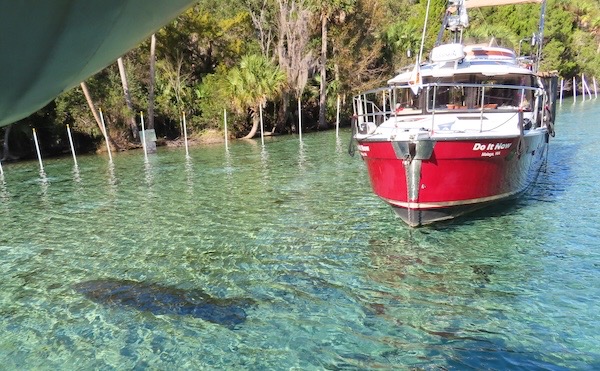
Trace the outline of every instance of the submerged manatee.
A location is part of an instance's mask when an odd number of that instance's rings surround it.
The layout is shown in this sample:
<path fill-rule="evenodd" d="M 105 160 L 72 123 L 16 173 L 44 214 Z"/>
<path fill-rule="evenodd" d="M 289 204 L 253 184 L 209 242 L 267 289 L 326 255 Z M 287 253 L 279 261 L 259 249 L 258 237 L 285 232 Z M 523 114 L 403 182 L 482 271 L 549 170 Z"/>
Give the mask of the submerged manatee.
<path fill-rule="evenodd" d="M 89 299 L 102 304 L 129 307 L 159 315 L 166 314 L 187 315 L 222 325 L 232 327 L 245 321 L 246 313 L 243 308 L 252 302 L 247 299 L 228 299 L 214 298 L 199 290 L 188 291 L 177 288 L 128 280 L 119 280 L 107 279 L 105 280 L 91 280 L 74 285 L 74 289 L 81 293 Z"/>

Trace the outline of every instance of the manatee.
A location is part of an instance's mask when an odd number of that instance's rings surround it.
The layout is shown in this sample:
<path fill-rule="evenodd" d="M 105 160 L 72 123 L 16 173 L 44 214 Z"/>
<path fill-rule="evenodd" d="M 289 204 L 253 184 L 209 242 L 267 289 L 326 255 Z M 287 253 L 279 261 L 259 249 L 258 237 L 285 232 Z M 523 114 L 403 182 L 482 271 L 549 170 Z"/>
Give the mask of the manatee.
<path fill-rule="evenodd" d="M 212 297 L 200 290 L 185 290 L 172 287 L 129 280 L 103 279 L 105 280 L 93 280 L 75 284 L 74 289 L 92 301 L 111 306 L 128 307 L 158 315 L 186 315 L 229 327 L 243 323 L 246 319 L 246 313 L 243 308 L 251 304 L 251 300 L 247 299 L 233 298 L 225 299 Z"/>

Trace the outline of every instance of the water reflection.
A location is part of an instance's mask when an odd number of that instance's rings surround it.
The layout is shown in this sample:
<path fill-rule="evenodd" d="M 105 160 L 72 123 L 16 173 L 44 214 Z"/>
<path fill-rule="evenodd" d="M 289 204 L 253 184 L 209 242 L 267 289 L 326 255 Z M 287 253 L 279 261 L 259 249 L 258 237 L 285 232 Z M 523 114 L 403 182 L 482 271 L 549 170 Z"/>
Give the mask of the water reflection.
<path fill-rule="evenodd" d="M 44 205 L 48 205 L 48 195 L 49 181 L 47 176 L 42 167 L 39 171 L 39 180 L 41 192 L 41 200 Z"/>
<path fill-rule="evenodd" d="M 265 146 L 262 146 L 260 157 L 262 173 L 262 179 L 263 187 L 269 187 L 270 185 L 269 168 L 270 168 L 269 161 L 269 153 L 266 148 Z"/>
<path fill-rule="evenodd" d="M 115 166 L 113 161 L 109 161 L 108 164 L 107 170 L 108 174 L 108 181 L 109 191 L 110 195 L 115 196 L 117 195 L 118 187 L 118 180 L 115 174 Z"/>
<path fill-rule="evenodd" d="M 8 190 L 5 179 L 3 173 L 0 173 L 0 200 L 3 202 L 8 202 L 10 199 L 10 193 Z"/>
<path fill-rule="evenodd" d="M 304 172 L 306 171 L 306 150 L 303 141 L 299 141 L 298 160 L 298 166 L 301 171 Z"/>
<path fill-rule="evenodd" d="M 194 190 L 194 168 L 192 159 L 190 156 L 186 156 L 185 161 L 185 169 L 186 179 L 187 191 L 190 196 L 193 196 Z"/>

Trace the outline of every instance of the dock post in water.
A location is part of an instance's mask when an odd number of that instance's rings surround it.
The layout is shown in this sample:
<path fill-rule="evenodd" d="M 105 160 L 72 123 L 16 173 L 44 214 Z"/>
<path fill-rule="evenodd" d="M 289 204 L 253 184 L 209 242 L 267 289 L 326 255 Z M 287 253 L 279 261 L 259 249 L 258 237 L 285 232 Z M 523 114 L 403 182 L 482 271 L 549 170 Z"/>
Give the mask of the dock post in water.
<path fill-rule="evenodd" d="M 145 161 L 148 161 L 147 152 L 146 142 L 145 131 L 145 124 L 144 120 L 143 111 L 140 111 L 141 122 L 142 134 L 141 139 L 143 147 Z"/>
<path fill-rule="evenodd" d="M 336 106 L 336 138 L 339 138 L 339 133 L 340 115 L 340 96 L 338 93 L 337 97 Z M 384 97 L 384 101 L 385 103 L 385 99 Z M 384 109 L 385 111 L 385 106 Z"/>
<path fill-rule="evenodd" d="M 582 80 L 584 87 L 584 88 L 587 92 L 588 96 L 588 99 L 592 100 L 591 99 L 591 92 L 588 84 L 586 79 L 585 81 L 585 77 L 583 73 L 582 76 Z"/>
<path fill-rule="evenodd" d="M 69 141 L 73 159 L 74 161 L 74 165 L 76 166 L 78 165 L 77 162 L 75 150 L 70 127 L 68 123 L 66 126 Z"/>
<path fill-rule="evenodd" d="M 261 127 L 261 143 L 264 148 L 264 131 L 263 112 L 263 106 L 262 102 L 259 106 L 260 123 Z"/>
<path fill-rule="evenodd" d="M 595 77 L 593 77 L 593 83 L 595 95 L 595 99 L 597 99 L 598 95 L 597 89 L 597 85 Z"/>
<path fill-rule="evenodd" d="M 560 105 L 562 105 L 563 97 L 564 83 L 564 79 L 561 78 L 560 91 L 560 96 L 559 101 Z"/>
<path fill-rule="evenodd" d="M 38 158 L 40 168 L 40 172 L 43 172 L 44 170 L 42 161 L 41 154 L 38 141 L 37 134 L 35 128 L 33 128 L 33 134 L 35 146 Z"/>
<path fill-rule="evenodd" d="M 225 138 L 225 148 L 228 153 L 228 138 L 227 121 L 227 112 L 225 108 L 224 110 L 224 120 Z"/>
<path fill-rule="evenodd" d="M 99 109 L 103 133 L 105 139 L 106 145 L 108 152 L 109 157 L 109 161 L 112 163 L 113 160 L 112 157 L 110 146 L 108 138 L 107 131 L 103 114 L 101 109 Z"/>
<path fill-rule="evenodd" d="M 298 97 L 298 118 L 299 132 L 299 136 L 300 142 L 302 139 L 302 123 L 301 104 L 301 99 L 302 98 Z"/>
<path fill-rule="evenodd" d="M 182 119 L 183 121 L 184 140 L 186 154 L 186 158 L 189 158 L 189 150 L 188 143 L 187 130 L 186 115 L 184 111 Z"/>

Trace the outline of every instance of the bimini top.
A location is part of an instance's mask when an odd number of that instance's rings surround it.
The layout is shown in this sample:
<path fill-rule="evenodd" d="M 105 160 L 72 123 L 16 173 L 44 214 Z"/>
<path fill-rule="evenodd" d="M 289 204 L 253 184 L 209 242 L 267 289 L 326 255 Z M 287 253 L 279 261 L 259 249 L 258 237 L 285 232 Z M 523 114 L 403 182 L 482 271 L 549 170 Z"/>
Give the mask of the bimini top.
<path fill-rule="evenodd" d="M 533 75 L 532 71 L 519 63 L 516 56 L 515 52 L 507 48 L 484 46 L 486 45 L 474 45 L 464 46 L 461 44 L 446 44 L 437 47 L 432 50 L 430 57 L 430 62 L 419 66 L 419 71 L 421 78 L 432 77 L 449 77 L 454 75 L 471 74 L 481 74 L 487 76 L 499 76 L 512 74 L 527 75 Z M 388 85 L 404 85 L 408 83 L 413 79 L 415 73 L 413 69 L 407 69 L 388 81 Z"/>

